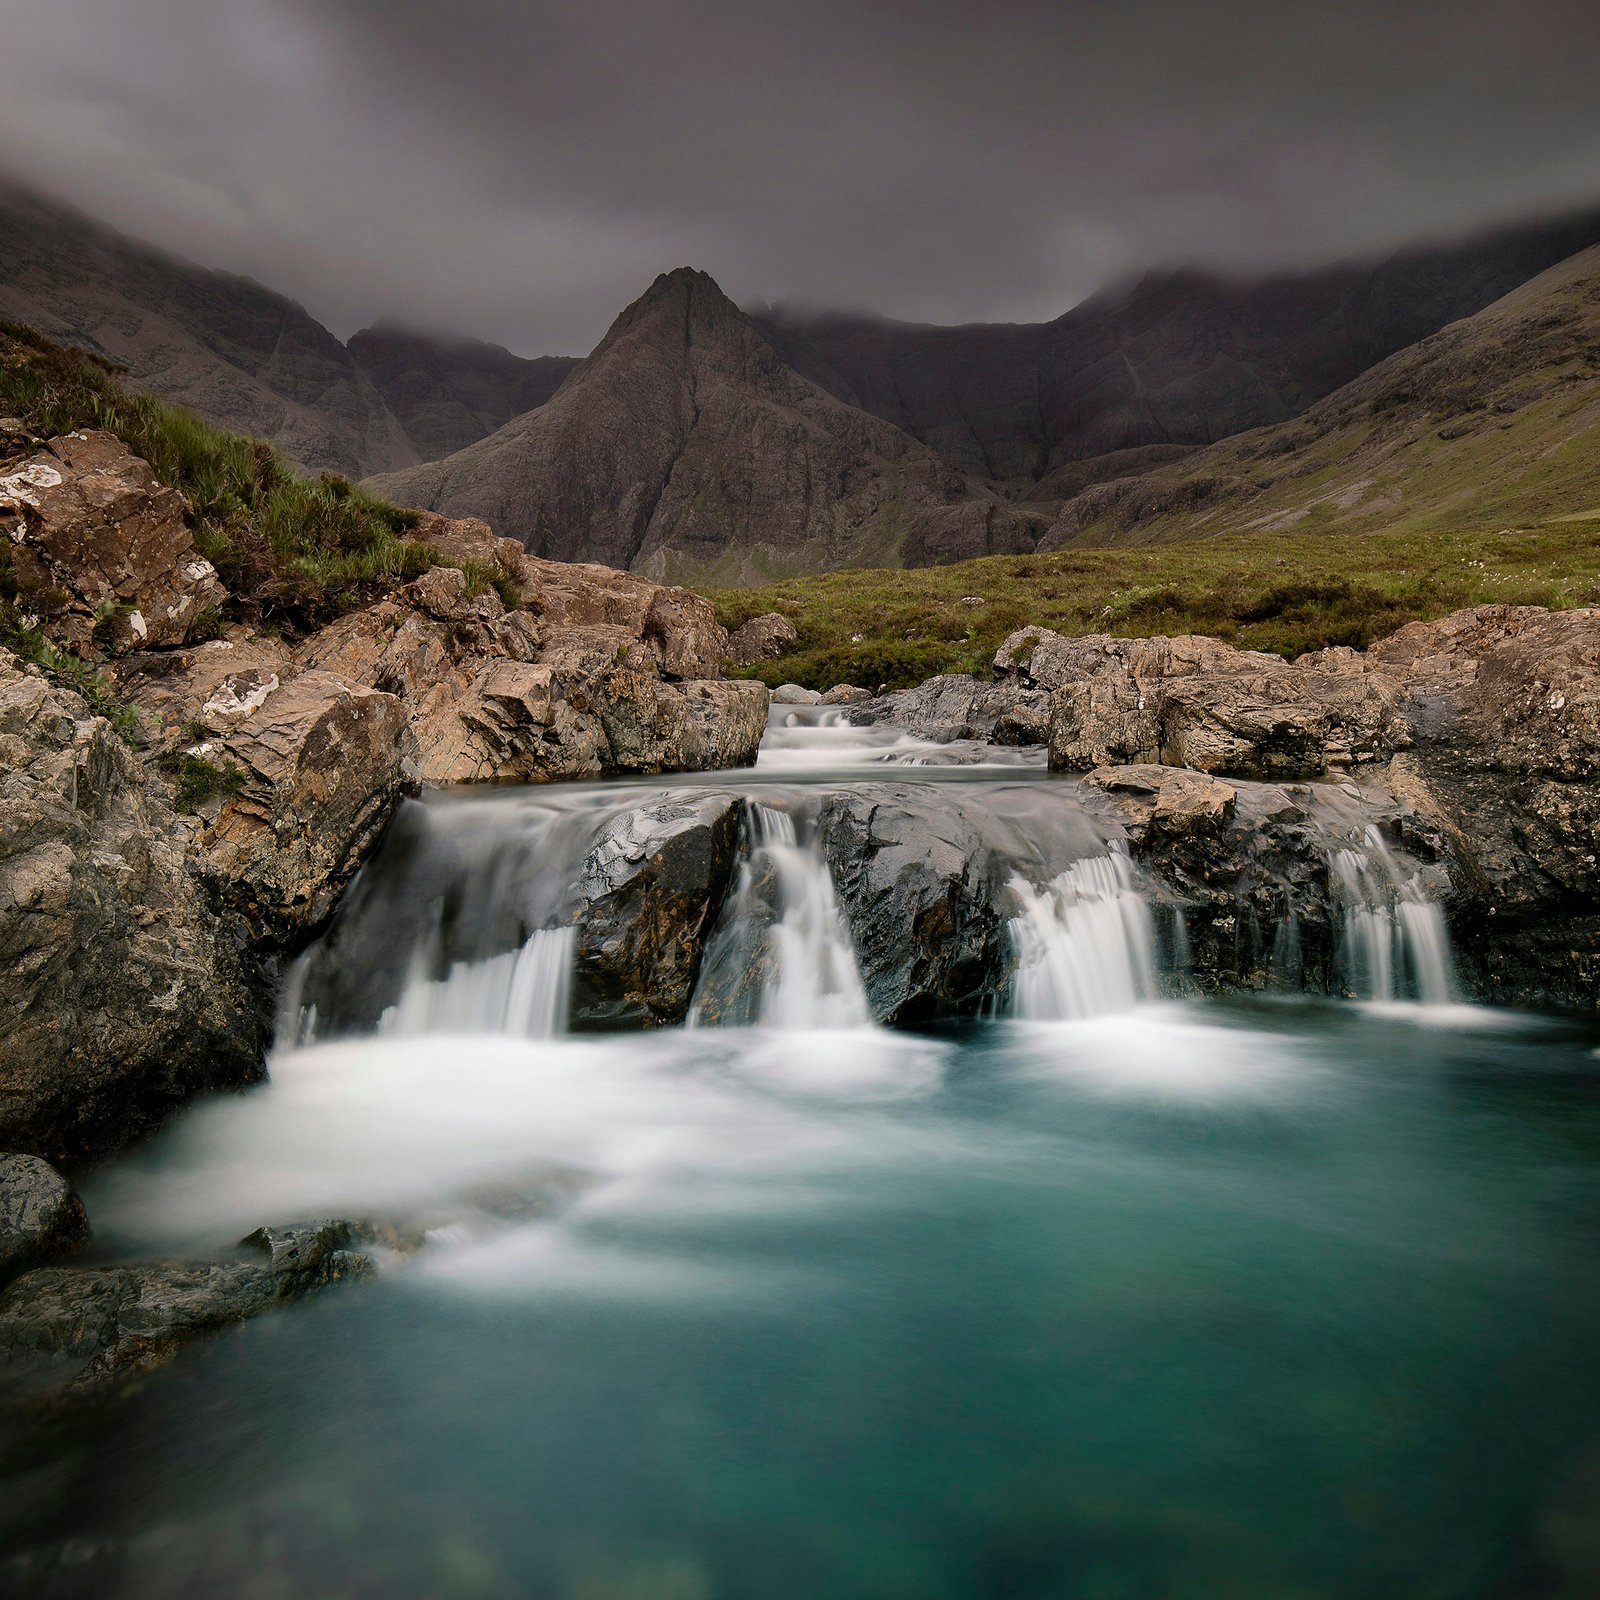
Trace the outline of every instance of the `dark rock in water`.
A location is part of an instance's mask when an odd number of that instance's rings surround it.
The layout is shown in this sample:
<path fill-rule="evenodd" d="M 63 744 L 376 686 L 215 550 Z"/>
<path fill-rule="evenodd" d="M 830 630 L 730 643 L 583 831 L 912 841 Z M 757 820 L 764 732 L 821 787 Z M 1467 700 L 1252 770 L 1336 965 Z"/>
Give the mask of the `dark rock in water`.
<path fill-rule="evenodd" d="M 714 793 L 677 795 L 621 814 L 602 827 L 583 865 L 574 895 L 580 905 L 569 1025 L 578 1030 L 678 1025 L 685 1019 L 700 968 L 704 944 L 733 872 L 742 801 L 734 795 Z"/>
<path fill-rule="evenodd" d="M 829 796 L 822 805 L 818 832 L 850 932 L 873 1017 L 884 1022 L 912 1022 L 933 1017 L 974 1015 L 997 990 L 1013 959 L 999 899 L 1000 868 L 986 840 L 961 812 L 920 787 L 884 784 Z"/>
<path fill-rule="evenodd" d="M 248 1259 L 108 1267 L 49 1267 L 27 1272 L 0 1295 L 0 1378 L 18 1401 L 41 1401 L 100 1392 L 165 1364 L 187 1343 L 300 1298 L 321 1287 L 373 1271 L 371 1258 L 351 1248 L 363 1231 L 350 1222 L 322 1221 L 259 1229 L 240 1243 Z"/>
<path fill-rule="evenodd" d="M 88 1242 L 91 1230 L 82 1202 L 70 1184 L 55 1169 L 36 1157 L 18 1154 L 0 1155 L 0 1288 L 16 1276 L 76 1250 Z"/>

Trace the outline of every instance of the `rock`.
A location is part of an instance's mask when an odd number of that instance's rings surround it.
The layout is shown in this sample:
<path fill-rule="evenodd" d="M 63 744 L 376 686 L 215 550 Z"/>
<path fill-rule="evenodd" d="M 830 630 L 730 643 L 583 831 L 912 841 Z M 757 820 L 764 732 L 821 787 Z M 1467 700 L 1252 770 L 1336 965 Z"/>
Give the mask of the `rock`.
<path fill-rule="evenodd" d="M 578 1030 L 678 1025 L 685 1019 L 699 972 L 705 942 L 733 871 L 743 802 L 736 795 L 682 793 L 620 814 L 602 827 L 582 867 L 573 897 L 578 908 L 570 1022 Z"/>
<path fill-rule="evenodd" d="M 853 685 L 839 684 L 824 692 L 819 703 L 830 706 L 852 704 L 867 701 L 873 698 L 872 691 Z"/>
<path fill-rule="evenodd" d="M 196 548 L 186 522 L 184 498 L 159 482 L 149 465 L 108 432 L 96 430 L 53 438 L 42 452 L 0 474 L 0 537 L 5 538 L 23 606 L 48 622 L 53 636 L 84 654 L 93 644 L 108 652 L 182 643 L 203 612 L 219 606 L 228 597 L 213 567 Z"/>
<path fill-rule="evenodd" d="M 1233 816 L 1238 792 L 1232 785 L 1206 775 L 1159 765 L 1104 767 L 1090 773 L 1085 781 L 1113 795 L 1128 798 L 1135 803 L 1129 808 L 1138 819 L 1135 835 L 1141 839 L 1148 833 L 1178 836 L 1213 831 Z"/>
<path fill-rule="evenodd" d="M 1058 770 L 1087 770 L 1100 765 L 1156 762 L 1265 781 L 1308 777 L 1380 759 L 1409 743 L 1409 729 L 1389 679 L 1355 652 L 1326 652 L 1293 664 L 1263 653 L 1237 651 L 1219 641 L 1195 636 L 1123 639 L 1102 635 L 1067 640 L 1042 629 L 1017 631 L 996 653 L 996 672 L 1050 690 L 1050 765 Z"/>
<path fill-rule="evenodd" d="M 729 659 L 735 667 L 748 667 L 763 661 L 777 659 L 795 648 L 798 643 L 798 633 L 792 621 L 781 613 L 771 612 L 751 618 L 733 631 L 729 638 Z"/>
<path fill-rule="evenodd" d="M 764 685 L 752 680 L 688 681 L 674 687 L 685 701 L 691 724 L 698 730 L 701 743 L 697 756 L 699 770 L 753 767 L 767 726 L 768 698 Z"/>
<path fill-rule="evenodd" d="M 1049 717 L 1044 709 L 1035 705 L 1020 702 L 1009 706 L 997 717 L 992 728 L 991 737 L 994 743 L 1007 746 L 1033 746 L 1047 743 L 1049 734 Z"/>
<path fill-rule="evenodd" d="M 18 1154 L 0 1154 L 0 1289 L 16 1276 L 83 1247 L 91 1237 L 88 1221 L 82 1202 L 66 1179 L 38 1157 Z"/>
<path fill-rule="evenodd" d="M 260 1077 L 265 1027 L 235 932 L 210 909 L 189 864 L 190 828 L 150 789 L 129 752 L 103 719 L 91 716 L 79 697 L 51 687 L 0 650 L 0 1117 L 0 1146 L 56 1159 L 83 1159 L 115 1148 L 154 1124 L 170 1108 L 204 1089 L 239 1086 Z"/>
<path fill-rule="evenodd" d="M 874 1019 L 903 1024 L 933 1017 L 974 1015 L 1002 983 L 1013 959 L 1000 904 L 1000 869 L 983 837 L 958 810 L 909 785 L 870 785 L 826 797 L 819 816 L 819 836 L 849 929 Z"/>
<path fill-rule="evenodd" d="M 240 1243 L 247 1256 L 240 1260 L 84 1268 L 40 1268 L 21 1276 L 0 1297 L 0 1370 L 13 1399 L 41 1400 L 80 1396 L 114 1387 L 167 1363 L 185 1344 L 300 1298 L 326 1285 L 371 1274 L 371 1259 L 351 1248 L 364 1231 L 352 1223 L 327 1221 L 259 1229 Z"/>
<path fill-rule="evenodd" d="M 1020 728 L 1030 724 L 1029 712 L 1043 719 L 1048 713 L 1049 695 L 1014 681 L 985 683 L 967 674 L 938 675 L 913 688 L 884 695 L 859 706 L 849 716 L 857 724 L 891 723 L 919 737 L 942 743 L 989 739 L 1000 722 L 1016 710 L 1023 714 L 1021 723 L 1007 723 Z"/>
<path fill-rule="evenodd" d="M 236 791 L 216 795 L 203 806 L 205 867 L 261 936 L 289 944 L 324 922 L 340 892 L 380 834 L 398 800 L 416 780 L 415 743 L 400 699 L 321 672 L 303 672 L 265 694 L 256 706 L 238 715 L 214 714 L 228 731 L 195 747 L 198 754 L 215 764 L 233 761 L 243 778 Z"/>
<path fill-rule="evenodd" d="M 774 704 L 797 705 L 816 705 L 821 703 L 822 699 L 821 693 L 796 684 L 788 683 L 771 690 L 770 701 Z"/>

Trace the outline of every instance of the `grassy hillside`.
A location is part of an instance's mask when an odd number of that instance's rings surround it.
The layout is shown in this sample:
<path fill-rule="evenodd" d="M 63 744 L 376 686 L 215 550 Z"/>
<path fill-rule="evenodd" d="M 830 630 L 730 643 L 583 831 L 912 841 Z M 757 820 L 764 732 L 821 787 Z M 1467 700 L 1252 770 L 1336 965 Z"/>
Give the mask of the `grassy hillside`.
<path fill-rule="evenodd" d="M 946 670 L 987 673 L 996 645 L 1017 626 L 1043 625 L 1068 634 L 1103 632 L 1132 636 L 1197 632 L 1289 656 L 1336 643 L 1361 647 L 1406 622 L 1489 601 L 1569 607 L 1600 604 L 1600 516 L 1599 512 L 1523 528 L 1452 532 L 1420 538 L 1410 531 L 1297 539 L 1262 532 L 1133 548 L 1064 550 L 1031 556 L 990 558 L 939 568 L 839 573 L 714 594 L 720 619 L 731 628 L 754 615 L 777 610 L 791 618 L 800 636 L 796 651 L 755 671 L 769 685 L 792 680 L 822 690 L 838 682 L 904 687 Z"/>

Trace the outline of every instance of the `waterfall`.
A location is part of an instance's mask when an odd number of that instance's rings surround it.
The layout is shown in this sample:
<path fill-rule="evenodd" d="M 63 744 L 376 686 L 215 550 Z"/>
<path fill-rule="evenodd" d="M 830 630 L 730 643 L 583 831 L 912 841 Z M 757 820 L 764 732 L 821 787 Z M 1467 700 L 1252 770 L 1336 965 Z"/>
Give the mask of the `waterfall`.
<path fill-rule="evenodd" d="M 1154 993 L 1154 930 L 1149 908 L 1136 886 L 1128 856 L 1116 853 L 1077 860 L 1041 890 L 1019 877 L 1010 883 L 1021 910 L 1010 926 L 1019 961 L 1012 989 L 1012 1014 L 1030 1020 L 1075 1020 L 1131 1008 Z"/>
<path fill-rule="evenodd" d="M 867 1026 L 872 1021 L 869 1005 L 826 861 L 814 844 L 800 845 L 793 817 L 774 807 L 753 802 L 747 811 L 745 849 L 736 885 L 710 944 L 690 1020 L 692 1025 L 753 1023 L 785 1030 L 847 1029 Z"/>
<path fill-rule="evenodd" d="M 455 962 L 441 979 L 432 978 L 427 944 L 420 949 L 400 999 L 382 1014 L 377 1031 L 391 1037 L 414 1037 L 431 1034 L 501 1034 L 529 1038 L 551 1038 L 564 1029 L 574 929 L 566 927 L 536 931 L 521 947 L 487 959 Z"/>
<path fill-rule="evenodd" d="M 1335 889 L 1345 909 L 1341 969 L 1347 988 L 1364 998 L 1383 1001 L 1411 996 L 1430 1006 L 1450 1003 L 1453 991 L 1448 935 L 1440 906 L 1428 899 L 1417 877 L 1405 877 L 1376 828 L 1367 828 L 1361 847 L 1331 852 L 1329 862 Z"/>

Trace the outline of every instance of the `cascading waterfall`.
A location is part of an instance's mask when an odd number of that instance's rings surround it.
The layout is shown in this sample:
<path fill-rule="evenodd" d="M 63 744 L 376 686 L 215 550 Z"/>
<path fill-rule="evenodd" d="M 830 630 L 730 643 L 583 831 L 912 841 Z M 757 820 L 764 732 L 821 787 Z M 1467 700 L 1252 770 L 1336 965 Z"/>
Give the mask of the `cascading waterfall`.
<path fill-rule="evenodd" d="M 1329 858 L 1334 885 L 1344 908 L 1344 933 L 1341 960 L 1345 984 L 1362 998 L 1381 1001 L 1412 997 L 1427 1005 L 1446 1005 L 1454 998 L 1448 936 L 1441 908 L 1428 898 L 1416 877 L 1405 878 L 1376 828 L 1368 828 L 1360 847 L 1333 851 Z"/>
<path fill-rule="evenodd" d="M 1154 926 L 1149 907 L 1135 884 L 1130 860 L 1124 853 L 1078 859 L 1040 890 L 1018 876 L 1010 883 L 1021 910 L 1010 925 L 1019 960 L 1011 994 L 1013 1015 L 1030 1020 L 1076 1020 L 1132 1008 L 1155 992 Z"/>
<path fill-rule="evenodd" d="M 703 1025 L 712 1020 L 709 993 L 734 990 L 734 1002 L 718 1009 L 718 1021 L 755 1023 L 785 1030 L 846 1029 L 868 1026 L 872 1015 L 826 861 L 816 847 L 800 845 L 793 816 L 774 807 L 754 802 L 747 811 L 745 852 L 735 890 L 714 937 L 690 1025 Z"/>
<path fill-rule="evenodd" d="M 552 1038 L 565 1027 L 574 929 L 565 927 L 537 931 L 519 948 L 484 960 L 455 962 L 441 979 L 432 979 L 430 952 L 424 947 L 414 960 L 413 971 L 398 1001 L 381 1015 L 377 1031 L 391 1037 L 414 1037 L 432 1034 L 501 1034 L 527 1038 Z"/>

